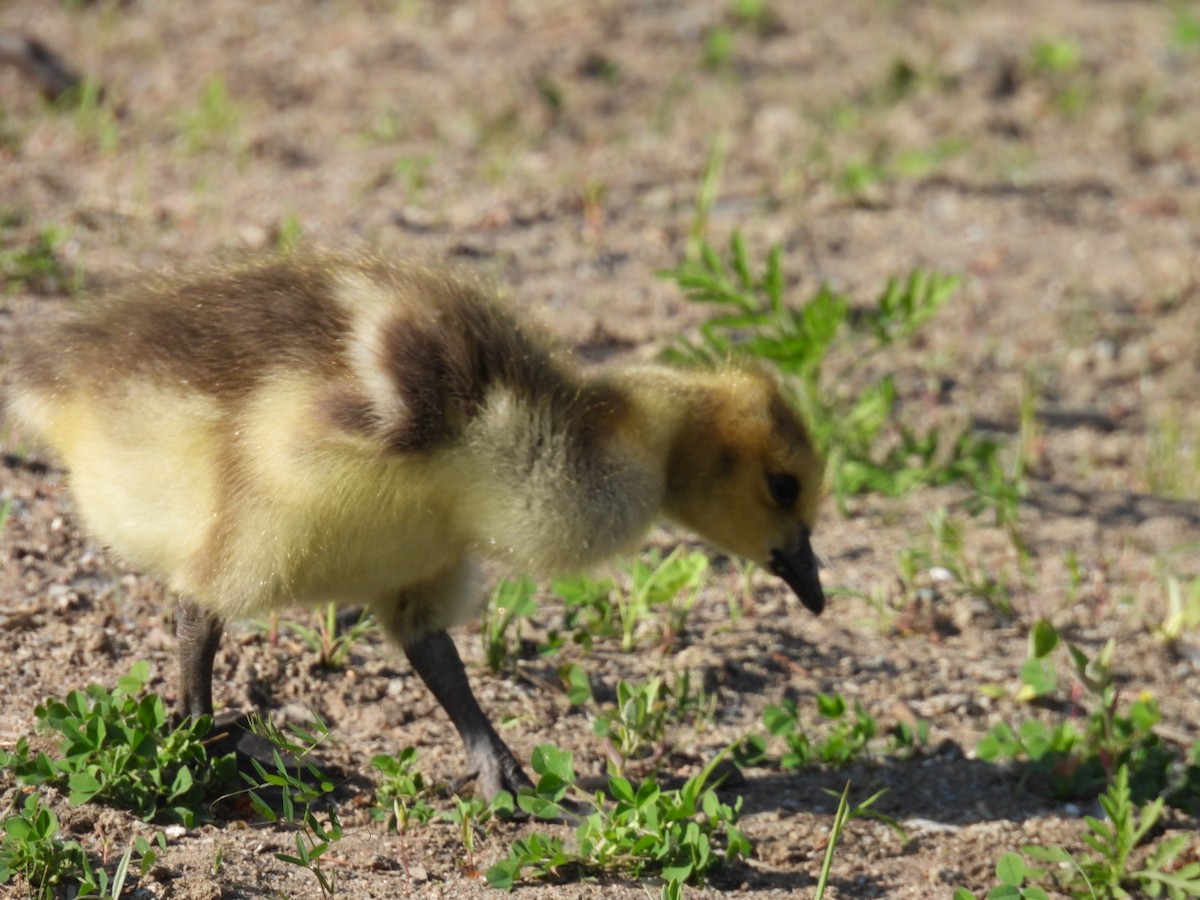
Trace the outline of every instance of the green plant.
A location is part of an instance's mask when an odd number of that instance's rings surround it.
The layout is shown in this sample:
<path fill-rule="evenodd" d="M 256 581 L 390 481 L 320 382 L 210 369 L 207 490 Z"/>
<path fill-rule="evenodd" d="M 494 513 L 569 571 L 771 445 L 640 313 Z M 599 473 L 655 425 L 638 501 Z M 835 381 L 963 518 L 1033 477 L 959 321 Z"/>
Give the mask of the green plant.
<path fill-rule="evenodd" d="M 623 774 L 626 761 L 643 758 L 648 754 L 654 760 L 662 753 L 668 717 L 670 712 L 669 694 L 663 679 L 656 676 L 640 686 L 621 680 L 617 686 L 617 702 L 615 708 L 600 711 L 593 723 L 595 733 L 609 741 L 615 753 L 613 760 L 617 772 Z"/>
<path fill-rule="evenodd" d="M 730 12 L 735 21 L 745 25 L 757 26 L 770 16 L 770 12 L 766 0 L 730 0 Z"/>
<path fill-rule="evenodd" d="M 575 663 L 564 663 L 558 670 L 559 679 L 566 690 L 568 701 L 574 707 L 581 707 L 594 699 L 587 670 L 582 666 Z"/>
<path fill-rule="evenodd" d="M 1039 39 L 1030 50 L 1025 67 L 1035 77 L 1047 84 L 1050 89 L 1053 106 L 1063 115 L 1075 115 L 1086 105 L 1094 91 L 1092 81 L 1082 64 L 1082 53 L 1079 44 L 1071 38 Z"/>
<path fill-rule="evenodd" d="M 287 214 L 279 224 L 275 235 L 275 252 L 281 256 L 290 256 L 298 247 L 302 238 L 303 230 L 299 217 L 294 214 Z"/>
<path fill-rule="evenodd" d="M 490 670 L 497 673 L 511 669 L 520 655 L 521 645 L 520 623 L 537 612 L 537 604 L 534 598 L 537 586 L 530 578 L 500 581 L 490 595 L 481 621 L 481 636 L 485 660 Z"/>
<path fill-rule="evenodd" d="M 596 580 L 586 576 L 556 581 L 552 588 L 566 606 L 566 626 L 578 644 L 589 647 L 596 641 L 620 638 L 623 651 L 633 651 L 649 631 L 666 644 L 681 632 L 707 573 L 708 561 L 706 555 L 677 548 L 664 559 L 654 550 L 643 560 L 635 560 L 627 565 L 628 588 L 620 587 L 611 579 Z M 665 620 L 655 614 L 665 609 Z"/>
<path fill-rule="evenodd" d="M 1036 42 L 1030 52 L 1029 63 L 1032 70 L 1039 73 L 1068 73 L 1076 70 L 1080 66 L 1081 54 L 1078 43 L 1070 39 L 1041 39 Z"/>
<path fill-rule="evenodd" d="M 48 900 L 66 891 L 77 897 L 119 898 L 123 892 L 134 854 L 138 854 L 140 875 L 144 875 L 157 860 L 158 853 L 147 839 L 138 835 L 118 860 L 111 876 L 103 867 L 94 869 L 87 853 L 78 842 L 61 840 L 57 816 L 35 791 L 26 795 L 22 808 L 0 819 L 0 885 L 14 881 L 23 884 L 28 896 Z M 165 837 L 160 833 L 154 836 L 160 851 L 166 849 Z"/>
<path fill-rule="evenodd" d="M 464 798 L 456 795 L 453 799 L 454 807 L 442 816 L 459 827 L 459 834 L 465 853 L 463 865 L 467 872 L 473 875 L 478 871 L 475 862 L 475 839 L 477 831 L 490 821 L 497 808 L 476 797 Z M 506 803 L 502 799 L 500 808 L 507 809 Z"/>
<path fill-rule="evenodd" d="M 1167 897 L 1176 900 L 1200 896 L 1200 861 L 1182 862 L 1185 851 L 1196 849 L 1194 836 L 1185 833 L 1162 841 L 1138 858 L 1134 853 L 1153 833 L 1163 816 L 1164 802 L 1161 797 L 1139 809 L 1134 803 L 1128 768 L 1122 765 L 1099 800 L 1107 819 L 1085 816 L 1087 832 L 1082 839 L 1088 851 L 1081 860 L 1060 846 L 1024 845 L 1021 853 L 1039 865 L 1031 865 L 1014 853 L 1006 853 L 997 865 L 997 876 L 1002 884 L 987 894 L 987 900 L 1008 900 L 1012 898 L 1046 899 L 1049 895 L 1036 883 L 1048 883 L 1071 898 L 1105 900 L 1134 897 Z M 956 900 L 971 900 L 975 896 L 962 888 L 954 894 Z"/>
<path fill-rule="evenodd" d="M 214 75 L 204 82 L 195 106 L 179 115 L 176 122 L 182 133 L 185 146 L 189 152 L 197 154 L 214 151 L 233 149 L 239 140 L 244 116 L 243 110 L 229 94 L 226 84 L 219 75 Z"/>
<path fill-rule="evenodd" d="M 784 770 L 805 767 L 815 762 L 841 766 L 866 756 L 878 731 L 877 720 L 857 701 L 852 711 L 844 698 L 839 695 L 818 694 L 816 700 L 818 714 L 827 725 L 819 736 L 813 737 L 801 726 L 799 708 L 794 700 L 786 698 L 779 704 L 768 705 L 763 711 L 763 723 L 769 736 L 784 739 L 784 750 L 774 761 L 768 752 L 768 738 L 757 734 L 747 735 L 737 749 L 738 761 L 743 764 L 758 765 L 773 761 Z M 894 744 L 913 746 L 918 738 L 911 729 L 893 738 Z"/>
<path fill-rule="evenodd" d="M 372 765 L 380 772 L 381 780 L 376 790 L 376 806 L 373 814 L 376 819 L 387 819 L 388 825 L 402 835 L 406 832 L 410 824 L 425 824 L 436 815 L 436 809 L 428 803 L 433 793 L 423 775 L 416 767 L 417 752 L 415 748 L 407 747 L 398 755 L 377 755 L 372 760 Z"/>
<path fill-rule="evenodd" d="M 891 279 L 872 305 L 853 314 L 848 299 L 823 286 L 801 309 L 785 303 L 781 249 L 772 249 L 758 275 L 752 269 L 742 236 L 733 232 L 726 261 L 708 243 L 701 243 L 698 255 L 661 274 L 677 283 L 690 301 L 713 306 L 717 311 L 700 327 L 698 338 L 680 340 L 666 355 L 676 359 L 714 363 L 738 356 L 762 359 L 775 365 L 785 376 L 820 448 L 827 453 L 833 492 L 842 506 L 850 495 L 873 491 L 894 497 L 920 486 L 962 481 L 991 496 L 1005 477 L 997 461 L 998 444 L 965 431 L 953 435 L 934 426 L 920 433 L 898 421 L 896 386 L 889 374 L 855 388 L 855 374 L 876 354 L 898 342 L 910 340 L 954 294 L 960 281 L 957 277 L 916 271 L 904 279 Z M 850 338 L 856 339 L 853 352 L 835 357 L 832 351 Z M 833 378 L 826 378 L 826 369 L 837 362 Z"/>
<path fill-rule="evenodd" d="M 712 27 L 705 33 L 702 61 L 705 68 L 715 71 L 724 68 L 731 60 L 735 47 L 735 38 L 733 30 L 725 25 L 720 24 Z"/>
<path fill-rule="evenodd" d="M 56 226 L 48 226 L 39 230 L 30 243 L 23 246 L 8 246 L 7 240 L 0 247 L 0 275 L 6 291 L 30 290 L 43 293 L 79 288 L 78 279 L 72 276 L 60 258 L 60 250 L 66 239 L 66 231 Z"/>
<path fill-rule="evenodd" d="M 12 500 L 8 498 L 0 507 L 0 533 L 2 533 L 6 525 L 12 506 Z"/>
<path fill-rule="evenodd" d="M 242 773 L 248 786 L 248 797 L 255 812 L 268 822 L 284 821 L 298 826 L 294 838 L 295 854 L 276 853 L 276 859 L 309 870 L 317 880 L 323 896 L 333 896 L 336 887 L 334 874 L 322 866 L 323 858 L 331 846 L 343 837 L 342 827 L 335 808 L 330 805 L 322 819 L 316 804 L 335 787 L 307 756 L 328 737 L 329 728 L 320 717 L 316 715 L 308 726 L 289 724 L 289 733 L 285 733 L 269 720 L 254 716 L 250 722 L 251 731 L 273 744 L 271 770 L 256 758 L 249 758 L 256 774 Z M 279 812 L 261 796 L 264 790 L 271 790 L 279 796 Z"/>
<path fill-rule="evenodd" d="M 879 186 L 903 179 L 918 179 L 927 177 L 943 168 L 946 163 L 968 150 L 968 144 L 961 139 L 951 138 L 926 147 L 897 150 L 885 143 L 878 143 L 867 156 L 853 160 L 840 169 L 834 177 L 834 185 L 840 192 L 857 201 L 868 200 Z"/>
<path fill-rule="evenodd" d="M 595 642 L 616 638 L 621 634 L 615 599 L 616 583 L 611 579 L 597 579 L 584 575 L 554 581 L 552 587 L 553 593 L 562 600 L 565 608 L 564 628 L 572 634 L 574 641 L 589 650 Z"/>
<path fill-rule="evenodd" d="M 1167 871 L 1194 840 L 1187 833 L 1162 842 L 1141 862 L 1140 868 L 1134 868 L 1133 851 L 1145 840 L 1162 817 L 1165 802 L 1160 796 L 1139 810 L 1134 806 L 1128 767 L 1122 765 L 1099 801 L 1107 816 L 1107 822 L 1091 816 L 1084 817 L 1089 831 L 1082 839 L 1092 852 L 1083 861 L 1076 861 L 1061 847 L 1026 846 L 1023 851 L 1035 860 L 1056 866 L 1051 872 L 1055 881 L 1065 882 L 1064 887 L 1075 894 L 1082 894 L 1085 888 L 1092 897 L 1127 897 L 1130 888 L 1150 897 L 1167 896 L 1173 899 L 1200 896 L 1200 862 L 1193 862 L 1171 871 Z"/>
<path fill-rule="evenodd" d="M 97 80 L 86 78 L 56 99 L 55 105 L 58 110 L 69 111 L 79 138 L 93 145 L 102 155 L 116 151 L 120 143 L 120 128 L 112 104 L 106 100 L 104 90 Z"/>
<path fill-rule="evenodd" d="M 339 671 L 345 666 L 355 643 L 375 629 L 375 619 L 364 610 L 350 627 L 343 629 L 339 622 L 337 605 L 330 603 L 316 613 L 316 623 L 311 627 L 298 622 L 286 621 L 284 627 L 298 636 L 307 648 L 318 654 L 318 664 L 321 668 L 332 671 Z"/>
<path fill-rule="evenodd" d="M 996 878 L 1001 883 L 987 893 L 985 900 L 1049 900 L 1049 896 L 1044 889 L 1031 885 L 1026 886 L 1026 881 L 1035 880 L 1043 874 L 1043 870 L 1036 867 L 1031 867 L 1016 853 L 1009 852 L 1002 855 L 995 866 Z M 976 900 L 975 895 L 966 889 L 960 888 L 954 892 L 953 900 Z"/>
<path fill-rule="evenodd" d="M 1157 633 L 1165 642 L 1176 642 L 1188 631 L 1200 628 L 1200 578 L 1184 580 L 1172 574 L 1164 576 L 1164 584 L 1167 606 L 1167 613 Z M 0 526 L 4 516 L 0 515 Z"/>
<path fill-rule="evenodd" d="M 1142 476 L 1150 493 L 1173 499 L 1190 500 L 1200 496 L 1200 450 L 1196 444 L 1200 429 L 1194 418 L 1186 418 L 1177 410 L 1171 410 L 1153 420 L 1149 431 L 1147 451 Z"/>
<path fill-rule="evenodd" d="M 58 820 L 52 810 L 42 802 L 38 794 L 31 793 L 26 796 L 22 809 L 7 816 L 2 821 L 3 833 L 0 837 L 0 884 L 7 884 L 15 878 L 23 881 L 30 895 L 42 898 L 52 898 L 57 887 L 74 878 L 78 878 L 87 857 L 81 846 L 74 842 L 63 842 L 58 836 Z"/>
<path fill-rule="evenodd" d="M 410 199 L 415 201 L 427 186 L 429 170 L 433 167 L 433 159 L 427 155 L 417 156 L 400 156 L 395 159 L 391 167 L 391 175 L 402 182 Z"/>
<path fill-rule="evenodd" d="M 488 883 L 509 890 L 520 880 L 561 878 L 574 874 L 616 874 L 636 878 L 655 873 L 663 879 L 662 898 L 681 898 L 684 884 L 702 882 L 720 865 L 751 854 L 751 844 L 737 826 L 740 798 L 732 806 L 722 802 L 709 782 L 724 753 L 718 755 L 701 772 L 686 781 L 679 790 L 663 790 L 654 780 L 645 780 L 637 787 L 620 775 L 610 772 L 607 788 L 613 802 L 607 802 L 602 792 L 590 797 L 577 789 L 571 754 L 545 744 L 534 751 L 530 765 L 537 777 L 535 788 L 515 798 L 521 810 L 542 819 L 579 819 L 572 842 L 537 832 L 515 842 L 508 856 L 487 871 Z M 577 807 L 591 807 L 593 812 L 581 816 Z"/>
<path fill-rule="evenodd" d="M 611 763 L 619 774 L 624 774 L 628 762 L 636 762 L 651 769 L 656 767 L 667 747 L 668 726 L 687 724 L 700 731 L 711 722 L 715 714 L 717 699 L 698 686 L 693 688 L 692 673 L 686 669 L 671 676 L 655 676 L 640 684 L 618 680 L 615 705 L 596 708 L 592 711 L 594 733 L 606 739 Z M 594 704 L 594 699 L 586 673 L 580 665 L 566 664 L 560 671 L 570 702 L 577 706 Z"/>
<path fill-rule="evenodd" d="M 66 787 L 72 806 L 95 800 L 130 809 L 147 821 L 162 816 L 190 827 L 203 815 L 203 802 L 233 780 L 233 754 L 211 759 L 202 741 L 212 726 L 209 717 L 185 721 L 171 728 L 161 697 L 143 693 L 150 669 L 146 662 L 137 662 L 112 692 L 97 683 L 69 693 L 64 700 L 49 699 L 34 709 L 41 729 L 60 733 L 60 759 L 41 753 L 31 756 L 26 738 L 20 739 L 12 752 L 0 751 L 0 768 L 11 768 L 20 783 L 31 785 L 50 783 Z"/>
<path fill-rule="evenodd" d="M 677 547 L 663 560 L 657 550 L 651 551 L 645 559 L 635 559 L 628 566 L 631 584 L 629 591 L 618 593 L 617 606 L 622 628 L 622 649 L 628 652 L 636 648 L 639 627 L 654 609 L 666 609 L 666 623 L 659 628 L 660 638 L 667 643 L 683 630 L 687 616 L 694 605 L 708 569 L 708 556 L 698 552 L 687 552 L 681 547 Z"/>
<path fill-rule="evenodd" d="M 1079 728 L 1070 718 L 1051 723 L 1029 718 L 1015 728 L 1005 721 L 995 725 L 976 747 L 978 758 L 987 761 L 1024 758 L 1030 775 L 1059 798 L 1093 797 L 1112 781 L 1118 768 L 1127 767 L 1133 774 L 1133 795 L 1139 803 L 1168 791 L 1177 760 L 1153 730 L 1161 716 L 1152 697 L 1138 697 L 1122 709 L 1112 667 L 1116 649 L 1113 639 L 1092 659 L 1074 645 L 1067 645 L 1080 704 L 1090 705 Z M 1023 686 L 1017 693 L 1018 698 L 1030 700 L 1053 693 L 1059 682 L 1050 662 L 1050 654 L 1063 643 L 1049 622 L 1036 623 L 1030 635 L 1030 653 L 1021 671 Z M 1190 775 L 1185 771 L 1183 780 L 1170 794 L 1184 798 L 1190 787 Z"/>
<path fill-rule="evenodd" d="M 1184 4 L 1176 4 L 1175 15 L 1171 35 L 1172 43 L 1178 48 L 1185 51 L 1195 52 L 1200 46 L 1200 14 L 1194 9 L 1190 9 Z"/>
<path fill-rule="evenodd" d="M 822 900 L 829 883 L 829 876 L 832 866 L 837 844 L 849 821 L 854 818 L 871 818 L 884 822 L 895 832 L 902 842 L 907 842 L 907 836 L 903 828 L 892 818 L 876 811 L 871 808 L 876 801 L 887 792 L 887 789 L 880 790 L 862 802 L 852 806 L 850 802 L 851 783 L 848 779 L 840 795 L 833 791 L 825 790 L 828 795 L 840 798 L 830 828 L 828 841 L 814 895 L 814 900 Z"/>
<path fill-rule="evenodd" d="M 943 579 L 939 584 L 940 589 L 953 591 L 984 600 L 990 607 L 1005 617 L 1013 616 L 1012 588 L 1002 576 L 994 574 L 974 561 L 966 551 L 966 536 L 963 524 L 951 516 L 944 507 L 939 507 L 926 516 L 931 536 L 927 548 L 915 552 L 908 565 L 926 569 L 939 568 Z"/>
<path fill-rule="evenodd" d="M 716 200 L 728 150 L 729 136 L 728 131 L 719 131 L 710 143 L 709 151 L 698 188 L 692 222 L 689 231 L 686 249 L 686 260 L 698 260 L 706 236 L 709 217 L 713 206 Z"/>
<path fill-rule="evenodd" d="M 814 900 L 823 900 L 829 881 L 829 877 L 838 842 L 849 818 L 849 795 L 851 783 L 847 781 L 839 800 L 831 826 L 827 845 L 814 894 Z"/>

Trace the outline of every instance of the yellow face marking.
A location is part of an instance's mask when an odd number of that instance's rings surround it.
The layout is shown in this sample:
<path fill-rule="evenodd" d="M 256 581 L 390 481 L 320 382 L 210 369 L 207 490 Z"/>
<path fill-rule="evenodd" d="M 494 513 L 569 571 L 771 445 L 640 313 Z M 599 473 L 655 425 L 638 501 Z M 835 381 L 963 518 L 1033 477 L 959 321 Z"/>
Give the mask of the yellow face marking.
<path fill-rule="evenodd" d="M 733 370 L 710 376 L 693 422 L 688 424 L 673 456 L 666 512 L 721 550 L 769 566 L 773 550 L 793 551 L 814 527 L 824 479 L 824 461 L 814 449 L 800 420 L 789 408 L 775 383 L 765 375 L 754 371 Z M 795 500 L 789 504 L 780 504 L 779 477 L 795 478 Z"/>

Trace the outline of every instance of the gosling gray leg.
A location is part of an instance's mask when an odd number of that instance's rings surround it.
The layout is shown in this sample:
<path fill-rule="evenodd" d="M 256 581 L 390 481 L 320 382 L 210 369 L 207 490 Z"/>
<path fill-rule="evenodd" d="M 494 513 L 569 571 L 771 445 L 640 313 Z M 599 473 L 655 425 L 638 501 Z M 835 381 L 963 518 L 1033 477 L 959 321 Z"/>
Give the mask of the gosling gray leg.
<path fill-rule="evenodd" d="M 177 649 L 180 672 L 177 712 L 184 717 L 198 717 L 202 715 L 213 716 L 212 683 L 214 659 L 223 631 L 222 619 L 192 602 L 180 598 L 176 627 Z"/>
<path fill-rule="evenodd" d="M 532 783 L 509 749 L 488 721 L 472 692 L 464 665 L 451 637 L 444 630 L 430 633 L 404 644 L 404 650 L 412 666 L 451 718 L 463 742 L 468 761 L 468 771 L 463 781 L 475 778 L 480 795 L 490 800 L 502 791 L 508 791 L 515 797 L 522 787 L 531 787 Z"/>

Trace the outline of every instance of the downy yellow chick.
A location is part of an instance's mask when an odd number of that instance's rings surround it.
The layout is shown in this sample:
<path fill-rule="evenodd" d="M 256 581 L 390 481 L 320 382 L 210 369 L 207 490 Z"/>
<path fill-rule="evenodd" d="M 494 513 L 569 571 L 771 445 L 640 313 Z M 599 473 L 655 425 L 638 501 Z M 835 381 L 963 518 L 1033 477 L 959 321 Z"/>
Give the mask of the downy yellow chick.
<path fill-rule="evenodd" d="M 578 570 L 631 548 L 661 515 L 695 531 L 720 550 L 755 561 L 782 576 L 808 608 L 819 614 L 825 603 L 811 545 L 824 464 L 770 375 L 749 366 L 692 370 L 656 365 L 616 367 L 594 376 L 577 372 L 478 284 L 439 269 L 360 258 L 314 256 L 149 282 L 92 304 L 30 341 L 16 362 L 10 405 L 18 422 L 49 445 L 67 467 L 78 513 L 88 529 L 136 567 L 164 578 L 179 595 L 180 711 L 188 715 L 212 714 L 212 665 L 225 621 L 286 606 L 334 601 L 370 609 L 451 717 L 462 738 L 471 772 L 485 796 L 529 784 L 527 776 L 481 712 L 448 629 L 476 611 L 476 562 L 487 557 L 541 575 Z"/>

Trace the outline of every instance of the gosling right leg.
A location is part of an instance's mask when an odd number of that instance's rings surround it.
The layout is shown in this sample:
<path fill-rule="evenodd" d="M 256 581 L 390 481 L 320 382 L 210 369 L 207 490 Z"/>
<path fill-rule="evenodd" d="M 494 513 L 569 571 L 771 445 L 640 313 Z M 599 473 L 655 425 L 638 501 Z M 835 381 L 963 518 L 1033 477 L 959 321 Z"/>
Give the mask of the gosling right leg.
<path fill-rule="evenodd" d="M 463 780 L 475 779 L 480 794 L 490 800 L 502 791 L 508 791 L 515 797 L 522 787 L 532 787 L 532 782 L 485 716 L 472 691 L 466 671 L 452 638 L 444 631 L 431 632 L 403 645 L 410 663 L 449 715 L 461 737 L 468 760 L 468 770 Z"/>

